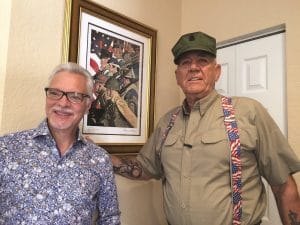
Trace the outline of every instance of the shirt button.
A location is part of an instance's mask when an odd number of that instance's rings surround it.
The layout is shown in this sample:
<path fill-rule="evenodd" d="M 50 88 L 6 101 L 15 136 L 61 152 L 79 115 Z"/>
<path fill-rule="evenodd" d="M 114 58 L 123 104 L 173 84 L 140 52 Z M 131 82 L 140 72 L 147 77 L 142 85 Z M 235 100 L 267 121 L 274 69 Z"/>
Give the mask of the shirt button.
<path fill-rule="evenodd" d="M 186 207 L 184 203 L 182 203 L 181 206 L 181 208 L 185 209 Z"/>
<path fill-rule="evenodd" d="M 188 180 L 192 179 L 189 177 L 191 176 L 186 175 L 184 175 L 184 178 Z"/>

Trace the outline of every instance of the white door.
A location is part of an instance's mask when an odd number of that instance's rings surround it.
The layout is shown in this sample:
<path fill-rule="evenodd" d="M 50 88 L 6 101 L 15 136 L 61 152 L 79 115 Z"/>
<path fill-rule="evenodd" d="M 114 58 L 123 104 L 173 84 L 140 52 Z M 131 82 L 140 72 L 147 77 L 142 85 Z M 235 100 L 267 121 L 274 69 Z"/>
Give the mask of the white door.
<path fill-rule="evenodd" d="M 286 129 L 286 108 L 285 101 L 286 97 L 285 68 L 285 45 L 285 34 L 282 33 L 277 34 L 249 41 L 219 49 L 217 59 L 222 67 L 222 71 L 220 79 L 216 84 L 216 88 L 221 94 L 228 95 L 247 96 L 258 100 L 265 106 L 280 128 L 285 135 L 287 134 Z M 279 216 L 274 197 L 270 187 L 265 183 L 269 198 L 267 210 L 262 225 L 282 225 Z"/>

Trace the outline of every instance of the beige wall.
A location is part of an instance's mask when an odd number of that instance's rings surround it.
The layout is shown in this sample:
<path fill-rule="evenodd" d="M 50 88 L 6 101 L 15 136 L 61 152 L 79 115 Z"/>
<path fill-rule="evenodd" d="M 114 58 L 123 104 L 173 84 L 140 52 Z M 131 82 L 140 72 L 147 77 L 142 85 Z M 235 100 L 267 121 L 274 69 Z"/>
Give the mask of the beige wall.
<path fill-rule="evenodd" d="M 5 86 L 6 68 L 7 55 L 8 49 L 9 33 L 10 17 L 10 13 L 11 5 L 9 1 L 0 1 L 0 29 L 1 33 L 0 38 L 0 85 L 0 132 L 1 130 L 2 111 L 3 107 L 3 99 Z"/>
<path fill-rule="evenodd" d="M 12 0 L 10 2 L 11 6 L 10 23 L 7 46 L 5 68 L 4 90 L 1 93 L 0 99 L 2 99 L 2 108 L 1 133 L 4 133 L 36 126 L 44 116 L 44 106 L 43 102 L 44 98 L 43 88 L 46 84 L 47 79 L 47 75 L 54 66 L 60 62 L 64 4 L 62 0 L 48 1 L 33 0 L 27 1 Z M 3 34 L 1 26 L 1 35 Z M 1 53 L 1 61 L 2 59 L 2 51 Z M 4 34 L 7 33 L 4 29 Z"/>

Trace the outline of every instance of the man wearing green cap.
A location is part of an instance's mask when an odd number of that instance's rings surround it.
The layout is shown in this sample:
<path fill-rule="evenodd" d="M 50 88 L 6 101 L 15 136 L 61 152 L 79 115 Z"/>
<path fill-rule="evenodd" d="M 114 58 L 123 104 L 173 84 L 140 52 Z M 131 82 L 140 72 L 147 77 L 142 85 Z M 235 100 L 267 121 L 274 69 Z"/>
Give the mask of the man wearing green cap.
<path fill-rule="evenodd" d="M 230 98 L 222 96 L 215 91 L 215 83 L 219 78 L 221 71 L 221 67 L 216 61 L 216 39 L 202 32 L 196 32 L 183 35 L 171 50 L 174 56 L 174 62 L 177 66 L 175 73 L 177 81 L 186 97 L 182 105 L 171 110 L 161 118 L 155 130 L 136 158 L 122 158 L 112 157 L 115 172 L 132 179 L 147 179 L 151 178 L 162 179 L 165 214 L 170 225 L 228 225 L 232 224 L 253 225 L 260 224 L 266 208 L 266 193 L 261 177 L 265 178 L 272 187 L 283 224 L 296 225 L 300 224 L 300 202 L 296 184 L 292 175 L 300 170 L 300 163 L 281 131 L 262 105 L 255 100 L 243 97 L 234 97 Z"/>

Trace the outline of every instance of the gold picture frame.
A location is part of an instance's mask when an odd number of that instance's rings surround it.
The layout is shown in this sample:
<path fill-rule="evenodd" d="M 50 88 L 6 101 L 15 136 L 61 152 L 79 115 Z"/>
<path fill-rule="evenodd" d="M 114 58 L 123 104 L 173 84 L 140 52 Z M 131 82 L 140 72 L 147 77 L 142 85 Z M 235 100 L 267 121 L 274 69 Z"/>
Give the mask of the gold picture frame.
<path fill-rule="evenodd" d="M 81 125 L 82 134 L 87 136 L 96 143 L 103 147 L 111 153 L 137 153 L 144 144 L 153 130 L 154 110 L 156 43 L 157 31 L 147 26 L 107 8 L 86 0 L 66 0 L 63 49 L 62 60 L 64 62 L 68 61 L 77 62 L 92 73 L 94 80 L 94 94 L 95 99 L 89 112 L 84 118 Z"/>

